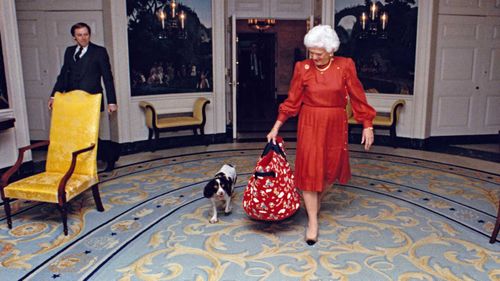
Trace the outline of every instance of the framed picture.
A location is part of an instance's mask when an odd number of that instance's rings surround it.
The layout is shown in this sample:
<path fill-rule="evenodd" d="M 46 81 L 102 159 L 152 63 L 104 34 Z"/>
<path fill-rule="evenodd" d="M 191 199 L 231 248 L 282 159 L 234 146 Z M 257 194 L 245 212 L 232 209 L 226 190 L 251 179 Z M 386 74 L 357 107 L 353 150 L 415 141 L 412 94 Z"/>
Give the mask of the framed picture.
<path fill-rule="evenodd" d="M 381 1 L 359 0 L 335 0 L 335 29 L 341 42 L 340 48 L 335 54 L 352 58 L 356 64 L 358 75 L 367 93 L 371 93 L 412 95 L 414 87 L 417 22 L 418 10 L 418 0 L 385 0 Z"/>
<path fill-rule="evenodd" d="M 131 89 L 132 96 L 169 94 L 174 93 L 207 92 L 212 91 L 212 9 L 211 0 L 183 0 L 182 2 L 173 0 L 127 0 L 129 61 Z"/>
<path fill-rule="evenodd" d="M 4 109 L 9 108 L 8 97 L 6 80 L 4 64 L 3 55 L 1 36 L 0 37 L 0 109 Z"/>

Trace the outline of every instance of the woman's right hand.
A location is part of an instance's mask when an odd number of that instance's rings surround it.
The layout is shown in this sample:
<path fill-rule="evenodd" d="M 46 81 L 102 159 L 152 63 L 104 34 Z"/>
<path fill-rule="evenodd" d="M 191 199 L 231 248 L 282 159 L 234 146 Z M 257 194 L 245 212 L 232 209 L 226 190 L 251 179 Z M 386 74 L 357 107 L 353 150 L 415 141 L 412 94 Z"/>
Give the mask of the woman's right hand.
<path fill-rule="evenodd" d="M 279 130 L 279 129 L 283 123 L 281 121 L 277 120 L 274 125 L 270 132 L 269 132 L 267 136 L 267 140 L 268 142 L 272 141 L 274 143 L 272 144 L 276 144 L 276 138 L 278 134 Z"/>
<path fill-rule="evenodd" d="M 270 142 L 272 141 L 274 145 L 275 143 L 276 145 L 276 138 L 278 134 L 278 129 L 277 129 L 273 127 L 269 133 L 267 135 L 267 141 Z"/>

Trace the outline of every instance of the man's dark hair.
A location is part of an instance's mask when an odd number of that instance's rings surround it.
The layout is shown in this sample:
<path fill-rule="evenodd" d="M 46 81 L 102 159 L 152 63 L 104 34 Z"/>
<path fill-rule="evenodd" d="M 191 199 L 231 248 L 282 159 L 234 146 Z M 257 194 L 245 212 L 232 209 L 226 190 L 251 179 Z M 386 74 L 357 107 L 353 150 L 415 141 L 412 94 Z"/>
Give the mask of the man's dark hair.
<path fill-rule="evenodd" d="M 71 28 L 71 34 L 74 38 L 75 34 L 75 30 L 81 28 L 85 28 L 83 27 L 87 28 L 90 36 L 91 34 L 91 30 L 90 26 L 85 23 L 81 22 L 78 23 L 74 24 Z"/>

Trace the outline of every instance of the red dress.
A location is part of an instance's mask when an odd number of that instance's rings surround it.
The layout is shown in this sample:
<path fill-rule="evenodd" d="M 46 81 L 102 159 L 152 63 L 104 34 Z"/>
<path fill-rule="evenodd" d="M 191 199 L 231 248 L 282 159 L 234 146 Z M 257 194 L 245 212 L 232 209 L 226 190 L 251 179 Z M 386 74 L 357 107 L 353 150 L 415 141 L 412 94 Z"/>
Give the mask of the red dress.
<path fill-rule="evenodd" d="M 349 96 L 355 119 L 366 127 L 371 127 L 376 112 L 367 102 L 363 88 L 357 76 L 354 63 L 351 59 L 342 57 L 335 57 L 329 68 L 323 72 L 317 70 L 312 60 L 306 60 L 296 63 L 287 99 L 280 105 L 279 110 L 278 120 L 284 123 L 289 117 L 299 115 L 297 138 L 297 152 L 295 164 L 295 178 L 296 186 L 304 191 L 323 191 L 325 181 L 330 184 L 337 180 L 341 183 L 345 183 L 350 179 L 351 175 L 349 163 L 346 107 Z"/>

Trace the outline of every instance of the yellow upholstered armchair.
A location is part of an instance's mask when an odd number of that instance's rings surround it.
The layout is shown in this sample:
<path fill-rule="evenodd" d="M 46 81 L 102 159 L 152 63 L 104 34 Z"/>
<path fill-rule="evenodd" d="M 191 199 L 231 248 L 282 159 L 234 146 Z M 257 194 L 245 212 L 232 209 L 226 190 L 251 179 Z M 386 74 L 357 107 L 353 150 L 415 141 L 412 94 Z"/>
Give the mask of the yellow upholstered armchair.
<path fill-rule="evenodd" d="M 10 201 L 14 199 L 20 199 L 56 203 L 62 215 L 64 234 L 68 234 L 67 221 L 67 202 L 87 189 L 92 188 L 93 195 L 98 211 L 104 211 L 100 197 L 98 187 L 97 162 L 96 157 L 99 126 L 101 94 L 92 95 L 78 90 L 62 94 L 57 92 L 54 99 L 50 132 L 49 141 L 45 141 L 25 147 L 19 148 L 19 156 L 14 166 L 5 172 L 1 179 L 0 186 L 1 197 L 4 203 L 4 207 L 7 218 L 8 227 L 12 228 Z M 48 144 L 48 151 L 45 172 L 28 177 L 9 184 L 9 179 L 22 164 L 24 151 Z"/>
<path fill-rule="evenodd" d="M 206 107 L 210 102 L 209 100 L 203 97 L 198 97 L 194 104 L 192 112 L 187 113 L 190 116 L 161 116 L 156 109 L 153 104 L 142 100 L 138 105 L 145 111 L 145 122 L 149 132 L 148 137 L 148 141 L 153 151 L 156 148 L 159 137 L 159 133 L 165 131 L 174 131 L 192 129 L 194 134 L 198 136 L 198 128 L 202 137 L 204 134 L 204 128 L 206 121 Z M 153 132 L 155 137 L 154 142 L 153 141 Z"/>
<path fill-rule="evenodd" d="M 390 130 L 390 136 L 392 145 L 396 148 L 396 126 L 399 119 L 400 112 L 402 108 L 405 104 L 405 100 L 399 99 L 394 102 L 391 108 L 391 111 L 387 113 L 382 112 L 377 112 L 377 114 L 373 121 L 373 127 L 376 129 L 386 129 Z M 346 109 L 349 127 L 349 135 L 353 127 L 362 127 L 362 124 L 357 123 L 357 122 L 354 118 L 351 105 L 352 104 L 348 103 Z"/>

